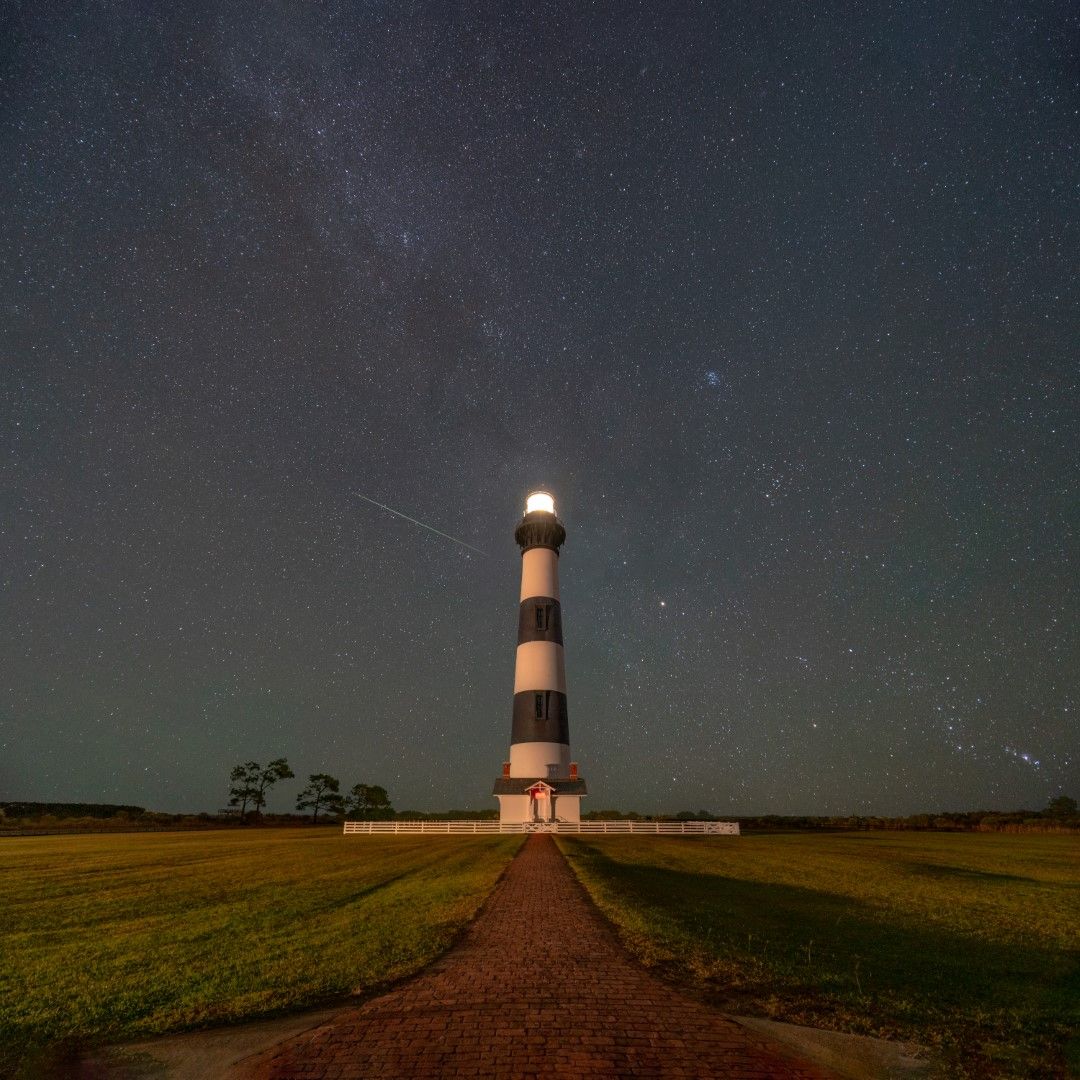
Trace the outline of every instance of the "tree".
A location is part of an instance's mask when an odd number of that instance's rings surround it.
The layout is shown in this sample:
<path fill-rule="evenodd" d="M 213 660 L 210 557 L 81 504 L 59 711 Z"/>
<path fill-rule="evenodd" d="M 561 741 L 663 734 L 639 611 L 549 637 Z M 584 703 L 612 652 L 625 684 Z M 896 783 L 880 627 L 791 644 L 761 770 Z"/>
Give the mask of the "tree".
<path fill-rule="evenodd" d="M 345 803 L 348 812 L 357 816 L 374 818 L 387 816 L 392 813 L 392 807 L 386 789 L 380 786 L 357 783 L 348 794 Z"/>
<path fill-rule="evenodd" d="M 230 775 L 231 782 L 229 805 L 240 807 L 242 820 L 244 820 L 248 806 L 260 813 L 266 803 L 268 789 L 281 779 L 291 778 L 295 776 L 284 757 L 271 761 L 264 769 L 259 763 L 252 761 L 234 767 Z"/>
<path fill-rule="evenodd" d="M 1076 816 L 1078 808 L 1077 800 L 1067 796 L 1062 795 L 1050 800 L 1045 812 L 1047 816 L 1056 817 L 1067 818 Z"/>
<path fill-rule="evenodd" d="M 230 774 L 231 787 L 229 793 L 229 807 L 239 807 L 241 820 L 246 822 L 246 814 L 248 806 L 253 800 L 257 792 L 256 784 L 260 767 L 258 763 L 252 761 L 234 767 Z"/>
<path fill-rule="evenodd" d="M 296 777 L 284 757 L 272 761 L 257 774 L 256 791 L 252 801 L 254 807 L 261 812 L 266 803 L 266 791 L 281 779 L 287 779 Z"/>
<path fill-rule="evenodd" d="M 340 813 L 343 808 L 343 800 L 339 793 L 340 786 L 339 780 L 327 774 L 309 774 L 309 785 L 297 796 L 296 806 L 298 810 L 313 809 L 313 824 L 317 824 L 319 808 Z"/>

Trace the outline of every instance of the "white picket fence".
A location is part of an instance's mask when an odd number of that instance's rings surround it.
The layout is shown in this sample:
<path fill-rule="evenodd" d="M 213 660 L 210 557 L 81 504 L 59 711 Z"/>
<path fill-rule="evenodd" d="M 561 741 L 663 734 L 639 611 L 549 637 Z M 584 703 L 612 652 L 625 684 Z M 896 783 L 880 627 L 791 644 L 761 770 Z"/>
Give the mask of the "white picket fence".
<path fill-rule="evenodd" d="M 596 834 L 739 835 L 740 829 L 738 822 L 677 821 L 630 821 L 624 820 L 568 822 L 535 822 L 505 823 L 494 820 L 468 820 L 446 821 L 425 820 L 421 821 L 345 821 L 343 834 L 435 834 L 452 835 L 544 832 L 549 833 Z"/>

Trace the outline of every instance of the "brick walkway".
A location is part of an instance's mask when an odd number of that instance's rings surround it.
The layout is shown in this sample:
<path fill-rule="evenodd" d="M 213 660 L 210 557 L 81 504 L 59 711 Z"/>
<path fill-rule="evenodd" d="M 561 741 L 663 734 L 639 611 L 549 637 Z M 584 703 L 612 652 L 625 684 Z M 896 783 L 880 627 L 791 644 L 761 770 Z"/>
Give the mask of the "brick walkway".
<path fill-rule="evenodd" d="M 682 995 L 647 973 L 625 954 L 573 875 L 550 836 L 531 836 L 462 940 L 434 965 L 398 988 L 239 1064 L 230 1075 L 236 1080 L 303 1078 L 336 1080 L 412 1080 L 416 1078 L 543 1078 L 605 1080 L 618 1077 L 753 1078 L 776 1077 L 823 1078 L 825 1071 L 796 1061 L 715 1011 Z"/>

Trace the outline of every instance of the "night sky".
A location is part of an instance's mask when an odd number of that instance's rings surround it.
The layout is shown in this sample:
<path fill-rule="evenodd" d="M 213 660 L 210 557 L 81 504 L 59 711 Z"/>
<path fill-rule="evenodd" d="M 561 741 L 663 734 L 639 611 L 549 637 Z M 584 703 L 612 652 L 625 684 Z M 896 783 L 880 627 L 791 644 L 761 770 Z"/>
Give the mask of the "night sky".
<path fill-rule="evenodd" d="M 217 810 L 236 761 L 287 756 L 294 769 L 387 786 L 397 808 L 488 807 L 510 736 L 520 560 L 512 535 L 531 487 L 548 485 L 569 533 L 561 561 L 572 748 L 592 791 L 587 806 L 742 813 L 882 813 L 1031 806 L 1080 790 L 1078 585 L 1080 18 L 1073 3 L 493 3 L 41 3 L 6 3 L 0 25 L 0 334 L 3 527 L 0 662 L 0 799 L 123 801 L 166 810 Z M 381 502 L 487 552 L 483 556 L 371 505 Z M 269 808 L 291 809 L 300 781 L 282 783 Z"/>

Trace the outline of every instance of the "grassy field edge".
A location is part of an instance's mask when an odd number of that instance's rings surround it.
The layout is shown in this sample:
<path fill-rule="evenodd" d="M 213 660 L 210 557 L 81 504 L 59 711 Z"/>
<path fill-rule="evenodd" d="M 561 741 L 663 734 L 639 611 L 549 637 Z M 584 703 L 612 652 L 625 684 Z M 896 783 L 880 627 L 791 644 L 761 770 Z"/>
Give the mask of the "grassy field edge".
<path fill-rule="evenodd" d="M 1080 886 L 1075 868 L 1076 842 L 1018 837 L 959 845 L 948 838 L 886 837 L 854 842 L 842 837 L 747 837 L 726 841 L 674 838 L 558 838 L 558 842 L 576 876 L 629 952 L 654 972 L 724 1010 L 837 1031 L 919 1042 L 943 1057 L 952 1076 L 1063 1076 L 1077 1073 L 1080 961 L 1075 925 Z"/>
<path fill-rule="evenodd" d="M 22 838 L 0 843 L 0 897 L 0 1077 L 32 1076 L 79 1045 L 97 1045 L 261 1020 L 369 996 L 416 974 L 446 952 L 477 916 L 521 846 L 522 837 L 458 838 L 343 837 L 301 830 L 235 833 L 138 835 Z"/>

